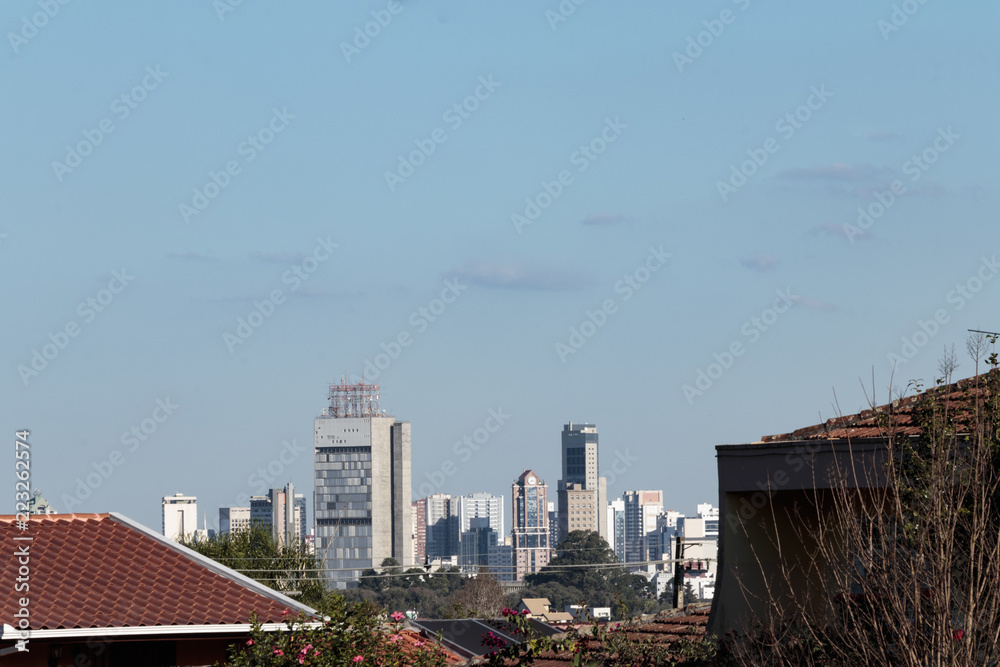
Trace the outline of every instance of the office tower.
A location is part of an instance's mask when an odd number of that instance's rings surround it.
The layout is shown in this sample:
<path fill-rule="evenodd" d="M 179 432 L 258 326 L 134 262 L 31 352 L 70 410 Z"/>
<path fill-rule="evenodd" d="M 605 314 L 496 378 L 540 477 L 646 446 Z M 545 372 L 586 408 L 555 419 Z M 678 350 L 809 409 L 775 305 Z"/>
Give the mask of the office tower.
<path fill-rule="evenodd" d="M 490 551 L 498 545 L 498 534 L 491 526 L 488 517 L 472 518 L 469 529 L 460 533 L 460 542 L 459 565 L 463 572 L 471 574 L 477 573 L 489 566 L 489 559 Z"/>
<path fill-rule="evenodd" d="M 460 532 L 470 531 L 474 519 L 485 518 L 488 526 L 494 530 L 498 535 L 505 535 L 504 524 L 504 497 L 485 493 L 475 493 L 457 497 L 457 510 Z"/>
<path fill-rule="evenodd" d="M 424 563 L 426 554 L 426 498 L 422 498 L 411 503 L 413 539 L 412 537 L 414 558 L 413 563 L 418 566 Z"/>
<path fill-rule="evenodd" d="M 625 504 L 623 499 L 617 499 L 608 503 L 608 516 L 609 544 L 613 547 L 616 558 L 619 562 L 625 562 Z"/>
<path fill-rule="evenodd" d="M 380 410 L 378 384 L 348 384 L 342 379 L 340 384 L 330 385 L 329 406 L 314 422 L 315 479 L 314 504 L 317 550 L 322 556 L 332 584 L 337 588 L 357 587 L 362 570 L 380 566 L 384 559 L 392 557 L 404 566 L 413 565 L 410 451 L 410 423 L 398 421 Z"/>
<path fill-rule="evenodd" d="M 425 553 L 431 559 L 446 559 L 459 554 L 459 540 L 460 530 L 457 498 L 453 498 L 448 494 L 431 494 L 426 498 L 425 541 Z"/>
<path fill-rule="evenodd" d="M 494 547 L 490 547 L 489 552 L 488 561 L 489 573 L 497 582 L 512 582 L 516 580 L 516 573 L 513 564 L 513 554 L 512 537 L 506 536 L 503 543 L 499 543 Z"/>
<path fill-rule="evenodd" d="M 662 491 L 630 491 L 623 494 L 624 509 L 625 557 L 625 562 L 629 563 L 646 561 L 649 557 L 649 549 L 650 545 L 647 536 L 657 530 L 657 518 L 663 512 Z"/>
<path fill-rule="evenodd" d="M 219 521 L 220 533 L 227 533 L 238 532 L 249 528 L 251 521 L 251 508 L 247 507 L 225 507 L 219 509 Z"/>
<path fill-rule="evenodd" d="M 554 550 L 559 546 L 559 516 L 557 511 L 555 502 L 549 501 L 547 505 L 549 527 L 550 539 L 550 545 Z"/>
<path fill-rule="evenodd" d="M 301 545 L 303 537 L 307 534 L 306 499 L 302 494 L 294 494 L 294 486 L 290 483 L 283 489 L 270 489 L 266 495 L 255 495 L 250 498 L 249 518 L 251 524 L 265 527 L 271 530 L 272 534 L 279 545 Z M 294 503 L 288 503 L 287 498 L 294 498 Z"/>
<path fill-rule="evenodd" d="M 522 580 L 525 575 L 535 573 L 547 565 L 551 557 L 547 507 L 547 486 L 532 470 L 525 470 L 512 486 L 513 512 L 513 563 L 517 580 Z"/>
<path fill-rule="evenodd" d="M 575 530 L 584 530 L 596 532 L 608 541 L 606 478 L 599 477 L 598 436 L 596 426 L 592 424 L 576 424 L 570 423 L 564 426 L 562 433 L 562 477 L 558 484 L 559 541 L 564 540 L 569 533 Z"/>
<path fill-rule="evenodd" d="M 162 498 L 162 531 L 165 537 L 175 540 L 192 536 L 197 529 L 197 515 L 196 496 L 185 496 L 181 493 L 177 493 L 173 496 L 167 496 Z"/>

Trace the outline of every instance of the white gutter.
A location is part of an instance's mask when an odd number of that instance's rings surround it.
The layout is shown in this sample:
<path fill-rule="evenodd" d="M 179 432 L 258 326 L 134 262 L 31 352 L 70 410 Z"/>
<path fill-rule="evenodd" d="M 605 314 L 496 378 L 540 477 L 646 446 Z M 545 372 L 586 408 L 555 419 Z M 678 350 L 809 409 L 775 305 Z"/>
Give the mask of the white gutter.
<path fill-rule="evenodd" d="M 214 625 L 184 625 L 73 628 L 29 630 L 26 639 L 32 641 L 83 638 L 96 638 L 161 637 L 181 635 L 248 634 L 253 629 L 251 624 L 216 624 Z M 288 631 L 286 623 L 268 623 L 261 626 L 262 630 L 269 632 Z M 322 622 L 296 624 L 297 628 L 317 629 L 324 626 Z M 19 637 L 11 637 L 10 641 L 20 640 Z"/>

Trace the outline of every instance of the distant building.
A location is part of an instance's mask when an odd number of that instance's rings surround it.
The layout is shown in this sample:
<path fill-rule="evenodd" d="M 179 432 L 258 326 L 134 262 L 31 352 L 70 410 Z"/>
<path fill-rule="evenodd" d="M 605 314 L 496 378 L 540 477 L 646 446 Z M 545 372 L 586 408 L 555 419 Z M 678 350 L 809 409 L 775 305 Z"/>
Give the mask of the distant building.
<path fill-rule="evenodd" d="M 562 476 L 557 486 L 559 529 L 559 542 L 565 539 L 568 534 L 575 530 L 593 531 L 608 541 L 606 479 L 598 476 L 599 464 L 597 427 L 592 424 L 575 424 L 571 422 L 563 427 L 561 444 Z"/>
<path fill-rule="evenodd" d="M 498 533 L 490 526 L 487 518 L 474 518 L 470 529 L 461 533 L 460 545 L 459 564 L 463 571 L 471 574 L 478 573 L 481 569 L 488 568 L 491 549 L 495 549 L 498 545 Z"/>
<path fill-rule="evenodd" d="M 531 470 L 525 470 L 512 485 L 513 515 L 512 539 L 513 543 L 513 562 L 516 580 L 521 581 L 526 574 L 536 573 L 549 563 L 551 556 L 547 507 L 547 485 Z"/>
<path fill-rule="evenodd" d="M 303 538 L 307 533 L 306 498 L 301 494 L 295 494 L 293 485 L 289 483 L 282 489 L 270 489 L 266 495 L 251 496 L 249 509 L 250 523 L 269 528 L 279 545 L 301 545 Z M 294 498 L 294 503 L 289 503 L 288 498 Z"/>
<path fill-rule="evenodd" d="M 650 543 L 647 537 L 650 533 L 654 533 L 657 528 L 657 517 L 663 512 L 662 491 L 630 491 L 623 494 L 623 498 L 625 509 L 624 524 L 625 534 L 625 563 L 636 563 L 648 560 L 650 555 Z"/>
<path fill-rule="evenodd" d="M 547 505 L 550 539 L 549 543 L 553 549 L 557 548 L 559 544 L 559 517 L 555 502 L 549 501 Z"/>
<path fill-rule="evenodd" d="M 363 570 L 379 566 L 385 558 L 393 557 L 405 567 L 413 566 L 411 491 L 411 446 L 410 425 L 385 414 L 379 407 L 379 386 L 372 384 L 347 384 L 343 379 L 339 385 L 330 385 L 329 406 L 314 423 L 315 486 L 314 497 L 317 551 L 324 559 L 324 565 L 335 588 L 356 587 Z"/>
<path fill-rule="evenodd" d="M 251 520 L 251 507 L 224 507 L 219 509 L 219 521 L 220 533 L 226 533 L 239 532 L 249 528 Z"/>
<path fill-rule="evenodd" d="M 607 509 L 608 513 L 607 522 L 608 520 L 609 544 L 613 548 L 616 558 L 619 562 L 625 562 L 625 502 L 621 499 L 617 499 L 608 503 Z"/>
<path fill-rule="evenodd" d="M 32 496 L 28 501 L 28 514 L 35 515 L 48 515 L 57 514 L 56 510 L 51 505 L 42 495 L 40 491 L 36 490 Z"/>
<path fill-rule="evenodd" d="M 488 558 L 488 565 L 491 576 L 499 582 L 514 582 L 516 579 L 516 570 L 513 563 L 513 553 L 512 538 L 508 536 L 504 539 L 503 543 L 499 543 L 495 546 L 490 547 Z"/>
<path fill-rule="evenodd" d="M 197 529 L 197 498 L 193 496 L 186 496 L 181 493 L 177 493 L 173 496 L 167 496 L 162 498 L 162 534 L 169 539 L 177 540 L 191 537 Z"/>
<path fill-rule="evenodd" d="M 414 564 L 419 565 L 424 564 L 426 553 L 426 498 L 422 498 L 411 503 L 411 509 L 412 517 L 411 521 L 412 529 L 412 538 L 414 558 Z"/>
<path fill-rule="evenodd" d="M 437 493 L 426 498 L 426 510 L 425 529 L 426 535 L 425 546 L 426 554 L 430 559 L 441 558 L 447 558 L 459 555 L 459 523 L 457 498 L 453 498 L 448 494 Z"/>
<path fill-rule="evenodd" d="M 500 535 L 505 535 L 504 524 L 505 513 L 504 508 L 504 497 L 485 493 L 473 493 L 468 495 L 458 496 L 456 500 L 460 533 L 471 530 L 475 519 L 486 519 L 486 525 Z M 484 525 L 480 521 L 479 526 Z"/>

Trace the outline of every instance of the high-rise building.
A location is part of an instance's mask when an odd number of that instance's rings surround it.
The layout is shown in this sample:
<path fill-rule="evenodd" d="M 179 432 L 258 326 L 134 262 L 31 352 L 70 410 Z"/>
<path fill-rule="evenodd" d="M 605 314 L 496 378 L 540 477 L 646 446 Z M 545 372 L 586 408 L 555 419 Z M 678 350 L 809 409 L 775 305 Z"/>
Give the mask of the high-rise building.
<path fill-rule="evenodd" d="M 623 494 L 624 510 L 624 538 L 625 562 L 630 563 L 646 561 L 650 556 L 650 541 L 647 536 L 657 530 L 657 518 L 663 512 L 662 491 L 630 491 Z"/>
<path fill-rule="evenodd" d="M 425 542 L 425 552 L 430 559 L 447 558 L 459 555 L 459 544 L 460 528 L 458 512 L 458 499 L 448 494 L 439 493 L 426 497 Z"/>
<path fill-rule="evenodd" d="M 608 503 L 608 516 L 609 544 L 613 547 L 616 557 L 619 562 L 625 562 L 625 504 L 623 499 L 617 499 Z"/>
<path fill-rule="evenodd" d="M 227 533 L 238 532 L 249 528 L 251 521 L 251 507 L 224 507 L 219 509 L 219 521 L 220 533 Z"/>
<path fill-rule="evenodd" d="M 422 498 L 411 503 L 412 519 L 413 541 L 414 564 L 419 566 L 424 563 L 426 554 L 426 498 Z"/>
<path fill-rule="evenodd" d="M 555 502 L 549 501 L 547 504 L 548 519 L 550 536 L 550 544 L 553 549 L 557 548 L 559 544 L 559 516 L 557 511 Z"/>
<path fill-rule="evenodd" d="M 340 384 L 330 385 L 329 406 L 314 422 L 315 488 L 314 505 L 316 528 L 317 552 L 322 554 L 333 585 L 338 588 L 356 587 L 363 570 L 380 566 L 384 559 L 392 557 L 404 566 L 413 565 L 412 537 L 410 425 L 385 414 L 379 407 L 379 386 L 372 384 L 348 384 L 343 379 Z"/>
<path fill-rule="evenodd" d="M 282 489 L 270 489 L 266 495 L 250 496 L 250 523 L 269 528 L 279 545 L 301 545 L 303 538 L 307 533 L 306 498 L 301 494 L 295 494 L 293 485 L 289 483 Z M 288 498 L 294 498 L 294 503 L 286 502 Z"/>
<path fill-rule="evenodd" d="M 575 424 L 571 422 L 563 427 L 561 445 L 562 475 L 557 488 L 558 497 L 559 541 L 564 540 L 569 533 L 575 530 L 584 530 L 596 532 L 608 541 L 606 479 L 599 476 L 598 435 L 596 426 L 592 424 Z"/>
<path fill-rule="evenodd" d="M 547 485 L 531 470 L 525 470 L 512 485 L 513 515 L 512 539 L 513 543 L 513 564 L 517 580 L 522 580 L 525 575 L 536 573 L 549 563 L 551 556 L 551 547 L 549 539 Z"/>
<path fill-rule="evenodd" d="M 191 537 L 197 529 L 197 508 L 195 496 L 186 496 L 181 493 L 177 493 L 173 496 L 167 496 L 162 498 L 162 531 L 164 536 L 170 539 L 177 540 Z"/>
<path fill-rule="evenodd" d="M 498 534 L 491 526 L 488 518 L 472 518 L 469 530 L 463 531 L 460 535 L 460 544 L 459 565 L 465 573 L 477 573 L 489 566 L 489 559 L 490 551 L 498 545 Z"/>
<path fill-rule="evenodd" d="M 505 535 L 504 524 L 505 513 L 504 508 L 504 497 L 485 493 L 473 493 L 471 494 L 457 497 L 457 510 L 460 533 L 471 530 L 475 519 L 487 519 L 487 525 L 500 536 Z"/>

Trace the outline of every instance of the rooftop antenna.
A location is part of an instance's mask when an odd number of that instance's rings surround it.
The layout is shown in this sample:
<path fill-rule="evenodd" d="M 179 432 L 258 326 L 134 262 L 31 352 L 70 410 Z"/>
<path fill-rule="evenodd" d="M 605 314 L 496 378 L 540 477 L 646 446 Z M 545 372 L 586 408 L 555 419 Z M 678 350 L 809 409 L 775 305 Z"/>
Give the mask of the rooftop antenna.
<path fill-rule="evenodd" d="M 1000 333 L 997 332 L 993 332 L 977 330 L 968 329 L 967 331 L 974 333 L 980 333 L 997 337 L 1000 337 Z"/>

